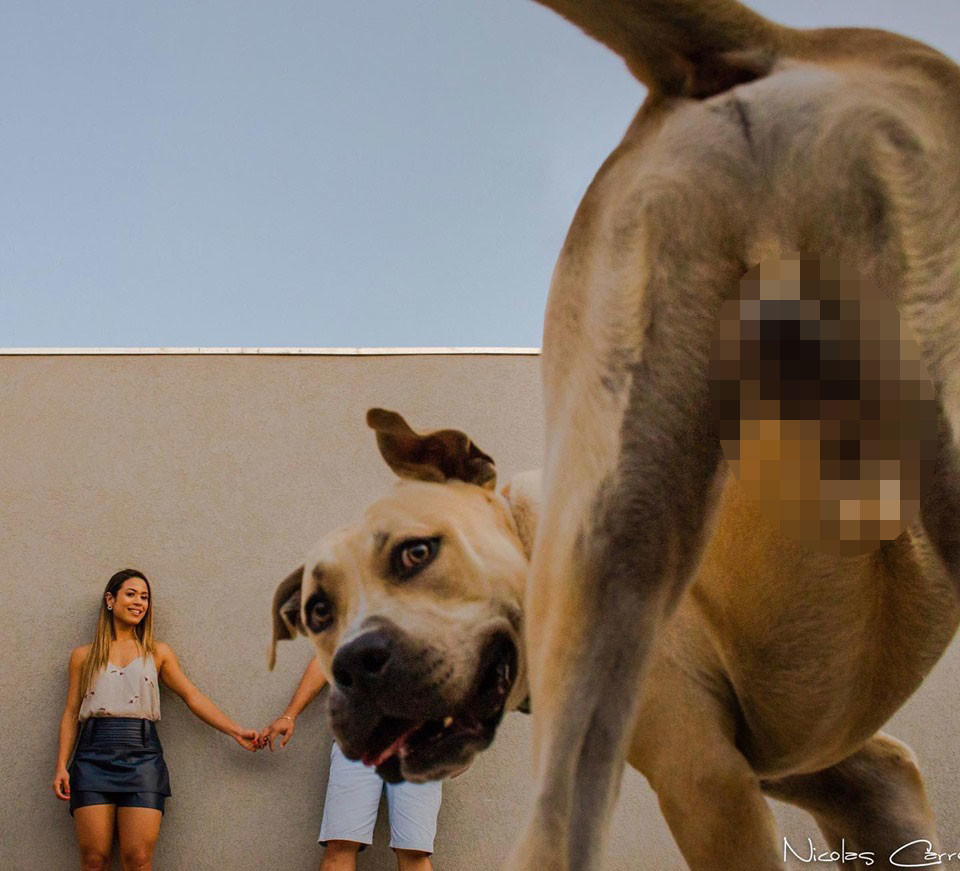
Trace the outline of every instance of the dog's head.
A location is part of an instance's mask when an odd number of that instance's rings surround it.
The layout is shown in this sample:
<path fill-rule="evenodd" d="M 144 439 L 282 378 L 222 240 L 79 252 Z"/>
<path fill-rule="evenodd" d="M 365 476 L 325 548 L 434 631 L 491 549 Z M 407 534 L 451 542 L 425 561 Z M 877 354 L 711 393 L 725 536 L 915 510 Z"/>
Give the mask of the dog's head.
<path fill-rule="evenodd" d="M 416 434 L 398 414 L 374 408 L 367 415 L 384 459 L 401 478 L 387 495 L 372 504 L 359 522 L 332 532 L 310 551 L 305 562 L 280 584 L 274 596 L 272 668 L 276 642 L 304 633 L 312 639 L 331 685 L 328 716 L 335 736 L 346 756 L 373 765 L 386 781 L 438 779 L 463 768 L 490 743 L 505 711 L 519 706 L 527 695 L 521 639 L 522 603 L 534 518 L 536 479 L 524 475 L 498 495 L 494 462 L 463 433 L 452 429 Z"/>

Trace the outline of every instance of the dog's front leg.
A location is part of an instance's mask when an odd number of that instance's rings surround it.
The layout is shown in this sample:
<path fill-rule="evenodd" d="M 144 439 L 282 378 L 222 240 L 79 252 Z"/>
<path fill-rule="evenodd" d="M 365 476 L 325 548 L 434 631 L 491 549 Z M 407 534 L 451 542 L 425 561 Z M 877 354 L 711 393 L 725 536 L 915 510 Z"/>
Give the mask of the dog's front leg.
<path fill-rule="evenodd" d="M 768 795 L 801 807 L 813 814 L 832 848 L 853 852 L 854 868 L 893 869 L 899 867 L 929 867 L 926 852 L 939 852 L 934 813 L 929 804 L 915 755 L 907 745 L 884 733 L 877 733 L 857 751 L 833 766 L 810 774 L 793 776 L 766 782 L 763 787 Z"/>
<path fill-rule="evenodd" d="M 591 315 L 589 305 L 572 324 L 552 290 L 551 305 L 558 326 L 544 338 L 548 441 L 543 507 L 532 562 L 526 605 L 538 786 L 526 831 L 508 863 L 508 868 L 582 871 L 596 867 L 608 818 L 617 793 L 645 664 L 659 629 L 698 566 L 713 501 L 726 469 L 710 418 L 707 382 L 709 346 L 721 298 L 740 278 L 739 263 L 706 263 L 690 257 L 650 274 L 637 310 L 636 336 L 643 339 L 628 351 L 603 345 L 602 336 L 617 338 L 621 326 L 583 338 Z M 610 300 L 600 302 L 610 312 Z"/>

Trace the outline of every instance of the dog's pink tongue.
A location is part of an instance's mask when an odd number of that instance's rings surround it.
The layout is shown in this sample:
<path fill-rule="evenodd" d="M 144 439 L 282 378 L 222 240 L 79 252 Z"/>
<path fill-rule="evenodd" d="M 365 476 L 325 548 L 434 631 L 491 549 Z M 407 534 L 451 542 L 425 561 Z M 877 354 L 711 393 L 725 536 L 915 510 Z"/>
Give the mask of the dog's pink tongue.
<path fill-rule="evenodd" d="M 417 723 L 404 732 L 393 742 L 378 755 L 374 757 L 372 754 L 367 754 L 361 757 L 363 764 L 369 766 L 376 767 L 380 765 L 396 753 L 408 738 L 418 729 L 421 724 Z"/>

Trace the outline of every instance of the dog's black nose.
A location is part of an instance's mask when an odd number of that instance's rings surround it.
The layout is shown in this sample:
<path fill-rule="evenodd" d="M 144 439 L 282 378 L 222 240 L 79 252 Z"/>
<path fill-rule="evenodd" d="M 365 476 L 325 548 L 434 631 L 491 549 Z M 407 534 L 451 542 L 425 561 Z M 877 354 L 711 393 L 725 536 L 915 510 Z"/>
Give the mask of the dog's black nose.
<path fill-rule="evenodd" d="M 393 640 L 390 634 L 380 629 L 364 633 L 339 649 L 332 662 L 333 677 L 338 687 L 344 692 L 353 692 L 369 690 L 383 679 L 392 654 Z"/>

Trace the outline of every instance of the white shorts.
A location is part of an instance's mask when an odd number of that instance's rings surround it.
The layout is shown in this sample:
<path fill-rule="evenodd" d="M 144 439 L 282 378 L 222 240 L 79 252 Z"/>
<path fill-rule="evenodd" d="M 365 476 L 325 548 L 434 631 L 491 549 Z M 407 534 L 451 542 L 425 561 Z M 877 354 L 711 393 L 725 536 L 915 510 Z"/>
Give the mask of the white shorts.
<path fill-rule="evenodd" d="M 373 835 L 382 789 L 386 785 L 391 838 L 390 848 L 433 853 L 437 817 L 441 801 L 442 782 L 385 784 L 373 768 L 347 759 L 335 742 L 332 747 L 328 782 L 321 828 L 318 840 L 323 845 L 332 840 L 350 841 L 366 845 L 373 844 Z"/>

